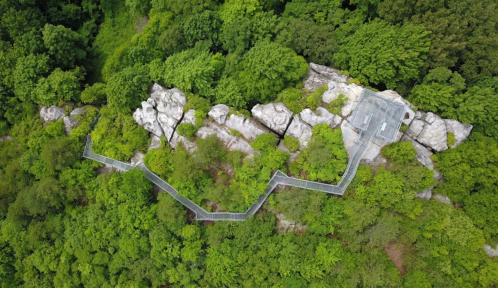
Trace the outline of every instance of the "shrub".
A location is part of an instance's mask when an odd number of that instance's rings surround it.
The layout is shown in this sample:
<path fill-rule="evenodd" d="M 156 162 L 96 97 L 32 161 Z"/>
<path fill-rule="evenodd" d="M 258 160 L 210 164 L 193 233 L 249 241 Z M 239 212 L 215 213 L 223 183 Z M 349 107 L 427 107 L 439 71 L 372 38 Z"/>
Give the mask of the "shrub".
<path fill-rule="evenodd" d="M 262 151 L 275 146 L 277 144 L 277 140 L 274 134 L 269 133 L 265 133 L 257 136 L 257 138 L 251 143 L 251 147 L 257 150 L 258 150 Z"/>
<path fill-rule="evenodd" d="M 298 139 L 290 136 L 285 136 L 283 141 L 282 142 L 287 149 L 292 152 L 296 152 L 300 147 L 300 144 Z"/>
<path fill-rule="evenodd" d="M 197 131 L 198 130 L 196 126 L 190 123 L 183 123 L 177 126 L 179 135 L 183 136 L 189 140 L 192 141 L 195 139 L 195 135 Z"/>
<path fill-rule="evenodd" d="M 416 151 L 412 144 L 409 140 L 408 142 L 396 142 L 382 148 L 381 152 L 383 156 L 393 160 L 400 163 L 407 163 L 411 161 L 416 155 Z"/>
<path fill-rule="evenodd" d="M 454 133 L 451 133 L 451 132 L 447 134 L 447 144 L 449 147 L 453 146 L 456 142 L 456 141 Z"/>

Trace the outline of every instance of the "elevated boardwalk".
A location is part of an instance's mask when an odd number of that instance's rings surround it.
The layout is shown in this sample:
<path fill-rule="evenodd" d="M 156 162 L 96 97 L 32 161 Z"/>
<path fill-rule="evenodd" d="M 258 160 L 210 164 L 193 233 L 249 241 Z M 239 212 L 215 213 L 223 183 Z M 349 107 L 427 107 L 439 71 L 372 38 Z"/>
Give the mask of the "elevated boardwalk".
<path fill-rule="evenodd" d="M 83 157 L 103 163 L 124 171 L 128 171 L 136 167 L 143 171 L 146 177 L 152 182 L 170 195 L 183 205 L 195 213 L 197 220 L 224 221 L 243 221 L 248 217 L 254 215 L 259 209 L 270 194 L 278 185 L 298 187 L 305 189 L 314 190 L 336 195 L 343 195 L 346 189 L 353 179 L 363 156 L 370 146 L 373 140 L 382 130 L 387 120 L 378 118 L 378 115 L 370 115 L 362 124 L 363 128 L 356 142 L 353 154 L 349 160 L 348 165 L 339 183 L 335 185 L 309 181 L 288 176 L 279 170 L 275 173 L 268 183 L 267 188 L 264 193 L 260 195 L 257 201 L 253 203 L 245 213 L 215 212 L 209 212 L 204 209 L 189 199 L 184 197 L 174 188 L 168 183 L 151 171 L 142 163 L 135 166 L 94 153 L 91 148 L 92 142 L 90 135 L 87 136 L 87 140 L 84 151 Z M 355 115 L 360 115 L 357 111 L 355 111 Z M 396 113 L 401 115 L 403 113 Z"/>

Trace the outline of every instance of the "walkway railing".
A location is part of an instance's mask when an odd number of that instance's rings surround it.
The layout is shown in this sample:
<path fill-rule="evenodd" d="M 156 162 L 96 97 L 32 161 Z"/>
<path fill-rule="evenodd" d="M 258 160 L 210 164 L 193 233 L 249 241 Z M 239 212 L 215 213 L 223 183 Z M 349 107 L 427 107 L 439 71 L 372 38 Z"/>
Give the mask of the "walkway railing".
<path fill-rule="evenodd" d="M 242 221 L 256 213 L 273 190 L 279 185 L 292 186 L 312 190 L 320 191 L 331 194 L 339 195 L 343 195 L 346 189 L 354 177 L 361 160 L 363 156 L 370 146 L 374 137 L 380 128 L 381 121 L 373 116 L 366 130 L 362 131 L 356 143 L 352 157 L 349 160 L 348 165 L 341 179 L 337 185 L 327 184 L 289 177 L 279 170 L 275 173 L 268 183 L 268 187 L 250 207 L 245 213 L 217 212 L 209 212 L 204 209 L 189 199 L 184 197 L 174 188 L 168 183 L 151 171 L 142 163 L 136 166 L 113 159 L 94 153 L 91 148 L 92 142 L 90 135 L 87 136 L 87 140 L 83 154 L 85 158 L 92 159 L 124 171 L 128 171 L 136 167 L 142 170 L 147 178 L 156 185 L 174 198 L 183 205 L 195 213 L 197 220 L 224 221 Z"/>

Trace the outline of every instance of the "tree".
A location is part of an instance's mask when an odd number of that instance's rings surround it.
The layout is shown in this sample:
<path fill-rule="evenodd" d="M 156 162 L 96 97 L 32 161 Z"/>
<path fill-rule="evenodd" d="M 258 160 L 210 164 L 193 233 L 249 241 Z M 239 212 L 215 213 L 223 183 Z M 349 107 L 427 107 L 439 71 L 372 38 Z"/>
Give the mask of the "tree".
<path fill-rule="evenodd" d="M 111 76 L 106 87 L 106 91 L 108 98 L 109 107 L 121 113 L 128 113 L 137 107 L 139 107 L 140 102 L 147 98 L 146 92 L 150 84 L 150 79 L 148 75 L 149 70 L 147 66 L 136 66 L 132 67 L 127 67 L 121 71 Z"/>
<path fill-rule="evenodd" d="M 334 57 L 335 62 L 343 69 L 348 70 L 351 75 L 357 78 L 363 83 L 381 84 L 382 83 L 386 84 L 387 88 L 396 88 L 396 82 L 407 81 L 418 77 L 419 70 L 422 66 L 429 50 L 430 41 L 428 32 L 421 26 L 406 25 L 400 26 L 393 26 L 382 20 L 378 19 L 363 25 L 353 34 L 340 41 L 340 46 Z"/>
<path fill-rule="evenodd" d="M 207 136 L 205 139 L 200 138 L 196 141 L 197 147 L 195 154 L 198 159 L 206 166 L 210 166 L 214 164 L 215 165 L 226 159 L 227 155 L 227 150 L 224 144 L 220 141 L 218 139 L 216 134 Z"/>
<path fill-rule="evenodd" d="M 102 83 L 96 83 L 90 86 L 86 83 L 85 88 L 82 92 L 80 97 L 82 102 L 84 103 L 91 104 L 101 104 L 105 103 L 106 99 L 106 85 Z"/>
<path fill-rule="evenodd" d="M 177 128 L 178 132 L 179 135 L 182 136 L 186 137 L 188 140 L 192 141 L 195 139 L 195 135 L 198 129 L 197 128 L 194 124 L 188 123 L 181 123 L 183 124 L 179 124 Z"/>
<path fill-rule="evenodd" d="M 62 101 L 78 100 L 80 91 L 79 75 L 80 71 L 79 70 L 71 71 L 63 71 L 57 67 L 47 78 L 41 78 L 36 86 L 32 96 L 35 103 L 47 106 L 50 105 L 57 104 Z"/>
<path fill-rule="evenodd" d="M 33 100 L 32 94 L 35 89 L 38 82 L 41 78 L 46 76 L 50 69 L 48 64 L 49 60 L 48 56 L 44 54 L 39 55 L 31 54 L 29 55 L 18 59 L 16 65 L 14 72 L 14 92 L 21 101 L 26 101 Z"/>
<path fill-rule="evenodd" d="M 44 43 L 49 55 L 53 57 L 56 66 L 63 68 L 74 68 L 76 62 L 85 58 L 86 54 L 85 50 L 82 47 L 84 43 L 82 36 L 75 32 L 61 25 L 55 26 L 47 23 L 42 31 Z"/>
<path fill-rule="evenodd" d="M 287 87 L 295 84 L 307 73 L 308 69 L 307 64 L 303 58 L 295 54 L 295 52 L 278 44 L 267 41 L 260 41 L 244 55 L 244 59 L 241 63 L 241 69 L 239 73 L 236 77 L 241 86 L 241 93 L 247 97 L 250 102 L 266 102 L 275 98 L 278 92 Z"/>
<path fill-rule="evenodd" d="M 391 159 L 397 162 L 403 163 L 407 163 L 414 159 L 416 155 L 416 151 L 413 146 L 412 142 L 408 141 L 409 142 L 395 142 L 387 146 L 383 147 L 381 152 L 383 156 Z"/>
<path fill-rule="evenodd" d="M 185 37 L 186 42 L 190 47 L 194 47 L 196 42 L 203 40 L 207 40 L 211 41 L 214 47 L 219 46 L 220 42 L 218 38 L 218 32 L 221 26 L 221 22 L 217 13 L 212 11 L 207 10 L 199 14 L 195 14 L 191 16 L 185 21 L 183 29 Z"/>

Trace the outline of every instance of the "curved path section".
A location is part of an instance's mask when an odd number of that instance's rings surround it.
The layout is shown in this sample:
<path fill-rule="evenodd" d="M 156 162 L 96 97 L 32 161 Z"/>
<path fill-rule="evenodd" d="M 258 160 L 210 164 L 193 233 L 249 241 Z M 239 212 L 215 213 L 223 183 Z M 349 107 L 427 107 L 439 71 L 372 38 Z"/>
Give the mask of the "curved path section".
<path fill-rule="evenodd" d="M 151 171 L 142 163 L 135 166 L 94 153 L 91 148 L 92 144 L 90 135 L 88 135 L 83 155 L 86 158 L 94 160 L 111 166 L 121 170 L 126 171 L 136 168 L 141 169 L 149 180 L 169 194 L 179 202 L 196 214 L 196 220 L 223 221 L 242 221 L 256 213 L 273 190 L 279 185 L 293 186 L 311 190 L 315 190 L 337 195 L 342 195 L 354 177 L 361 160 L 381 126 L 382 121 L 373 116 L 368 125 L 368 129 L 362 131 L 356 143 L 357 145 L 352 156 L 349 160 L 348 165 L 339 183 L 334 185 L 310 181 L 289 177 L 279 170 L 273 176 L 268 183 L 268 186 L 264 193 L 260 195 L 258 200 L 252 204 L 250 208 L 244 213 L 216 212 L 209 212 L 204 209 L 189 199 L 184 197 L 174 188 L 168 183 Z"/>

